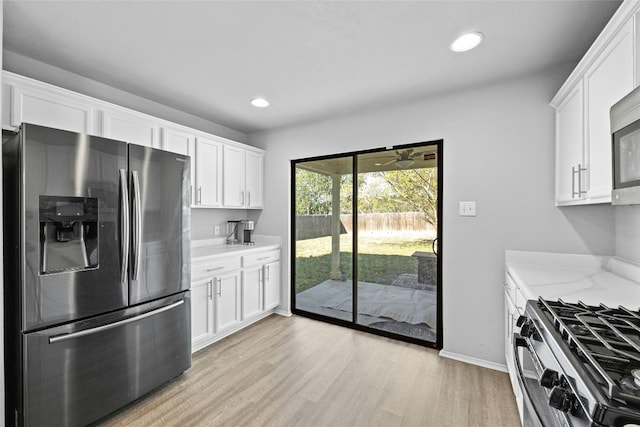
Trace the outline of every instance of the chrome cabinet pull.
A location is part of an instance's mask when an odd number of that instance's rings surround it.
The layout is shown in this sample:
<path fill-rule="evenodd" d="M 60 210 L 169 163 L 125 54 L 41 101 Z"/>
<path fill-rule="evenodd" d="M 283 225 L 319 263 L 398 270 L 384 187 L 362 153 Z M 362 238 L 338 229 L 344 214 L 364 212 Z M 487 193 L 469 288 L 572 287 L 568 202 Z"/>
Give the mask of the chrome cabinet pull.
<path fill-rule="evenodd" d="M 242 191 L 240 192 L 241 196 L 241 205 L 244 205 L 245 203 L 244 191 Z"/>
<path fill-rule="evenodd" d="M 197 190 L 198 192 L 196 203 L 199 205 L 203 204 L 202 203 L 202 188 L 200 185 Z"/>
<path fill-rule="evenodd" d="M 213 297 L 213 280 L 211 280 L 207 283 L 208 291 L 208 298 L 211 300 Z"/>
<path fill-rule="evenodd" d="M 586 194 L 587 192 L 586 190 L 582 190 L 582 172 L 586 172 L 587 168 L 583 168 L 581 164 L 578 164 L 578 171 L 577 169 L 578 177 L 578 197 L 581 197 L 582 194 Z"/>
<path fill-rule="evenodd" d="M 221 278 L 219 278 L 217 279 L 218 283 L 218 296 L 221 297 Z"/>
<path fill-rule="evenodd" d="M 224 269 L 225 268 L 224 266 L 220 266 L 220 267 L 213 268 L 211 269 L 207 269 L 206 272 L 212 272 Z"/>
<path fill-rule="evenodd" d="M 270 266 L 268 265 L 264 268 L 266 268 L 266 280 L 270 280 Z"/>
<path fill-rule="evenodd" d="M 251 197 L 251 192 L 249 191 L 248 190 L 247 195 L 248 201 L 247 206 L 251 206 L 251 200 L 250 195 Z"/>
<path fill-rule="evenodd" d="M 572 198 L 580 198 L 582 195 L 587 193 L 587 191 L 582 189 L 582 172 L 587 171 L 587 168 L 583 168 L 579 162 L 578 167 L 572 166 Z M 578 177 L 577 180 L 577 191 L 576 188 L 576 173 Z"/>

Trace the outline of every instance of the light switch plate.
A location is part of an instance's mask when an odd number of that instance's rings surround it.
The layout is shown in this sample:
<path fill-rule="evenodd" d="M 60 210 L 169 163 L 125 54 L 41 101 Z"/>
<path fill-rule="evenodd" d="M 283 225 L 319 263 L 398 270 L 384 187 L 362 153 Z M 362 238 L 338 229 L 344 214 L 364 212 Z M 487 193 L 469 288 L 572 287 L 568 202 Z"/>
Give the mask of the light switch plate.
<path fill-rule="evenodd" d="M 471 216 L 475 217 L 476 215 L 476 202 L 474 201 L 460 201 L 459 204 L 459 215 L 462 216 Z"/>

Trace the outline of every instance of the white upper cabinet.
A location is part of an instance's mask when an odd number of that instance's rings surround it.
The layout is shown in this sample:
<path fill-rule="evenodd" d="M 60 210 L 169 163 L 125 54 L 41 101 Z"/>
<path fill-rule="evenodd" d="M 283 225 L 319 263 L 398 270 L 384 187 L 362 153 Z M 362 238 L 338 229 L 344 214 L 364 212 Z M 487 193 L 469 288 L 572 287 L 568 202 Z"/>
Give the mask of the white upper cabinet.
<path fill-rule="evenodd" d="M 594 201 L 610 202 L 612 186 L 612 149 L 611 144 L 610 107 L 630 92 L 634 87 L 634 24 L 632 18 L 611 41 L 600 57 L 588 70 L 585 77 L 585 90 L 587 94 L 586 105 L 586 118 L 587 128 L 585 145 L 587 158 L 585 159 L 588 179 L 587 199 Z"/>
<path fill-rule="evenodd" d="M 155 148 L 159 148 L 158 136 L 159 132 L 159 126 L 155 121 L 147 119 L 138 115 L 120 111 L 103 110 L 103 136 L 107 138 L 124 141 L 130 143 Z"/>
<path fill-rule="evenodd" d="M 195 139 L 194 135 L 186 131 L 180 129 L 168 127 L 162 127 L 162 139 L 161 148 L 166 151 L 174 152 L 180 154 L 192 156 L 195 151 Z"/>
<path fill-rule="evenodd" d="M 201 207 L 220 207 L 222 204 L 222 144 L 213 140 L 199 137 L 196 137 L 196 144 L 195 169 L 196 176 L 195 183 L 196 187 L 195 194 L 195 205 Z"/>
<path fill-rule="evenodd" d="M 24 122 L 81 133 L 94 134 L 94 108 L 91 103 L 84 101 L 81 97 L 77 97 L 60 89 L 46 85 L 39 87 L 33 87 L 29 85 L 13 85 L 11 76 L 7 82 L 10 86 L 10 122 L 8 127 L 15 128 Z"/>
<path fill-rule="evenodd" d="M 191 156 L 191 174 L 190 172 L 191 186 L 190 190 L 191 196 L 192 206 L 196 205 L 195 182 L 195 137 L 191 134 L 181 129 L 169 127 L 162 127 L 162 138 L 161 147 L 163 150 L 185 155 Z"/>
<path fill-rule="evenodd" d="M 640 6 L 635 2 L 624 2 L 577 66 L 551 102 L 556 111 L 556 205 L 565 205 L 610 203 L 612 186 L 611 135 L 609 114 L 611 106 L 627 94 L 635 87 L 636 51 L 635 14 Z"/>
<path fill-rule="evenodd" d="M 246 195 L 245 206 L 248 208 L 263 208 L 263 177 L 264 153 L 260 152 L 246 151 L 245 156 L 245 187 Z"/>
<path fill-rule="evenodd" d="M 556 109 L 556 203 L 569 202 L 584 194 L 582 179 L 584 166 L 583 153 L 584 129 L 584 103 L 583 86 L 580 82 Z"/>
<path fill-rule="evenodd" d="M 244 192 L 245 188 L 244 165 L 244 150 L 235 146 L 225 145 L 223 151 L 223 206 L 233 208 L 240 208 L 244 207 Z"/>
<path fill-rule="evenodd" d="M 256 209 L 263 207 L 263 179 L 264 151 L 132 110 L 12 73 L 3 71 L 2 88 L 5 95 L 3 99 L 2 123 L 3 129 L 15 129 L 24 122 L 98 136 L 191 156 L 191 193 L 192 207 Z"/>
<path fill-rule="evenodd" d="M 233 208 L 242 208 L 253 209 L 262 208 L 263 204 L 263 173 L 264 153 L 250 150 L 246 150 L 240 147 L 225 145 L 223 153 L 223 203 L 224 207 Z"/>

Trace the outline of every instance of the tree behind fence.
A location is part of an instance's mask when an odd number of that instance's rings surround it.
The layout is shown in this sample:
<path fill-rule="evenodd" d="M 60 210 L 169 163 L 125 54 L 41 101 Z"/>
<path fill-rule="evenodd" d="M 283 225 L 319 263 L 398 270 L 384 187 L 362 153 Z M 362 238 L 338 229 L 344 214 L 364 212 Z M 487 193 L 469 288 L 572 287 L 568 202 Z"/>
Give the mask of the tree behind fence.
<path fill-rule="evenodd" d="M 436 231 L 435 227 L 428 223 L 420 212 L 401 212 L 399 213 L 376 213 L 358 214 L 358 229 L 360 233 L 405 233 L 409 232 L 418 233 L 426 233 L 435 239 Z M 326 236 L 331 236 L 331 215 L 296 215 L 296 240 L 301 240 Z M 352 233 L 352 214 L 340 214 L 341 228 L 341 234 Z"/>

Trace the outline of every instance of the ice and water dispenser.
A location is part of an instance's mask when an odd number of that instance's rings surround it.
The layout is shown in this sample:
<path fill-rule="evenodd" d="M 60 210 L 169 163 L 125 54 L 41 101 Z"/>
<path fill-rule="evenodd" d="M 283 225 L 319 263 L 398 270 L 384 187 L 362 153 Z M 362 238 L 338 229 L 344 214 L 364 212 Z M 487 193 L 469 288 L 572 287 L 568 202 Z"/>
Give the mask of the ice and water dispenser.
<path fill-rule="evenodd" d="M 40 274 L 47 274 L 98 268 L 98 198 L 47 196 L 39 196 L 40 249 Z"/>

